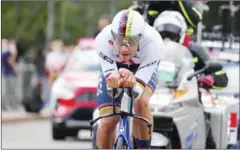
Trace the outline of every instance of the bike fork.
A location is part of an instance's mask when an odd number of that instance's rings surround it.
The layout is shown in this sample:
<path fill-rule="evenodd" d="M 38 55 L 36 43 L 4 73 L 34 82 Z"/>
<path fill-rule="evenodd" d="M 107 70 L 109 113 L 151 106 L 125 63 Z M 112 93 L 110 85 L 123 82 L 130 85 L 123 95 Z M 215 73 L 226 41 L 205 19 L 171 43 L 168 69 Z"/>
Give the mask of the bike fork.
<path fill-rule="evenodd" d="M 118 133 L 115 140 L 114 144 L 114 148 L 116 148 L 116 145 L 119 138 L 122 137 L 124 139 L 126 147 L 129 149 L 132 149 L 133 148 L 131 143 L 130 136 L 131 138 L 130 133 L 129 117 L 125 117 L 123 118 L 121 117 L 118 130 Z"/>

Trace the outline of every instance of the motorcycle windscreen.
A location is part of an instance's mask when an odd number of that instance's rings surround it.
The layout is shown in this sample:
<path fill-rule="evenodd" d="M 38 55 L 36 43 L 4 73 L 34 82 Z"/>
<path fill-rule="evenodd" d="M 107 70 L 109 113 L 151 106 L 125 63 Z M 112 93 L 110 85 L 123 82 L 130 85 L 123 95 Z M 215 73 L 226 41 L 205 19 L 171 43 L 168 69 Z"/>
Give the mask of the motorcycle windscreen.
<path fill-rule="evenodd" d="M 176 87 L 178 87 L 180 82 L 184 76 L 185 73 L 190 71 L 193 70 L 194 66 L 193 58 L 191 54 L 188 49 L 183 46 L 182 45 L 175 42 L 169 40 L 165 40 L 164 42 L 165 46 L 165 53 L 163 56 L 157 69 L 158 84 L 157 88 L 161 89 L 159 88 L 167 87 L 167 85 L 172 84 L 176 85 Z"/>
<path fill-rule="evenodd" d="M 159 65 L 157 75 L 159 81 L 168 82 L 172 82 L 174 81 L 174 77 L 176 76 L 177 69 L 178 69 L 176 65 L 174 63 L 165 61 L 161 61 L 161 63 Z"/>

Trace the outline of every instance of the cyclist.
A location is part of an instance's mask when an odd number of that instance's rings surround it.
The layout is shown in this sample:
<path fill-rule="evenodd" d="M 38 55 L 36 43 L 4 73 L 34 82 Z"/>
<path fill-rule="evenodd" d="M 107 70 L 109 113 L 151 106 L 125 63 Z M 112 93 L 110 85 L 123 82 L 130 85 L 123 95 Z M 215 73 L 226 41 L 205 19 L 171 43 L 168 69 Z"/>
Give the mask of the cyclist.
<path fill-rule="evenodd" d="M 163 39 L 168 38 L 172 40 L 173 41 L 182 43 L 187 27 L 187 25 L 183 17 L 179 12 L 175 11 L 163 11 L 157 18 L 154 23 L 154 27 L 159 33 L 162 37 Z M 221 89 L 227 86 L 228 82 L 228 78 L 226 74 L 223 70 L 217 71 L 211 70 L 207 70 L 203 73 L 206 74 L 200 80 L 200 87 L 202 87 L 206 89 Z M 207 62 L 211 61 L 206 51 L 202 46 L 191 41 L 190 41 L 188 45 L 187 46 L 193 56 L 195 65 L 194 70 L 196 71 L 201 69 L 205 66 Z"/>
<path fill-rule="evenodd" d="M 150 112 L 148 102 L 153 93 L 154 92 L 157 80 L 156 75 L 156 70 L 160 60 L 161 54 L 163 51 L 162 38 L 155 29 L 147 24 L 141 14 L 133 10 L 129 9 L 127 10 L 122 10 L 116 14 L 111 24 L 104 28 L 98 35 L 95 40 L 95 48 L 99 54 L 102 70 L 102 75 L 100 78 L 98 88 L 97 98 L 100 115 L 104 115 L 112 113 L 112 101 L 107 92 L 107 88 L 117 88 L 121 86 L 126 87 L 131 87 L 138 90 L 139 95 L 134 102 L 134 109 L 135 113 L 147 119 L 152 122 L 152 116 Z M 120 117 L 116 117 L 105 118 L 101 120 L 101 124 L 97 133 L 97 144 L 98 148 L 112 148 L 114 140 L 116 127 Z M 137 148 L 150 148 L 151 135 L 149 135 L 149 130 L 146 125 L 146 124 L 138 120 L 133 120 L 133 138 Z M 116 96 L 116 109 L 119 109 L 121 96 L 122 94 L 115 94 L 120 96 Z"/>

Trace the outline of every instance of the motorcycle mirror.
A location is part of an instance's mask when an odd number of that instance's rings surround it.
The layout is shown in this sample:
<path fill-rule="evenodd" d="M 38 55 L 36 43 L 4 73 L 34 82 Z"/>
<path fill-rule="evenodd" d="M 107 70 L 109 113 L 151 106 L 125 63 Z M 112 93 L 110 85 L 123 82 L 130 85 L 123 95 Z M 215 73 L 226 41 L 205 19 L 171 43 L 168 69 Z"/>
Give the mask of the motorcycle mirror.
<path fill-rule="evenodd" d="M 188 82 L 189 81 L 195 76 L 199 74 L 204 72 L 211 73 L 216 72 L 222 70 L 222 64 L 218 62 L 209 62 L 205 67 L 191 74 L 187 77 Z"/>
<path fill-rule="evenodd" d="M 188 82 L 189 81 L 194 77 L 199 74 L 204 72 L 208 67 L 206 65 L 205 67 L 191 74 L 187 77 Z"/>
<path fill-rule="evenodd" d="M 207 65 L 207 69 L 206 69 L 208 73 L 211 73 L 216 72 L 222 70 L 222 64 L 218 62 L 209 62 Z"/>

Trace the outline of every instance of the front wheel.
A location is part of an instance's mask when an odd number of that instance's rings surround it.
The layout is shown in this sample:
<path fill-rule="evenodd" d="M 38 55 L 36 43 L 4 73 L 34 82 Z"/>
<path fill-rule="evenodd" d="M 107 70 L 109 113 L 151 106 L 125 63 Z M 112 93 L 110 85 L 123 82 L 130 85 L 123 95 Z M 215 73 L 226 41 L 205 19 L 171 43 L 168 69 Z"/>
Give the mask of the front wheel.
<path fill-rule="evenodd" d="M 121 138 L 118 138 L 117 142 L 115 150 L 116 149 L 127 149 L 127 147 L 123 138 L 124 137 L 120 137 Z"/>

